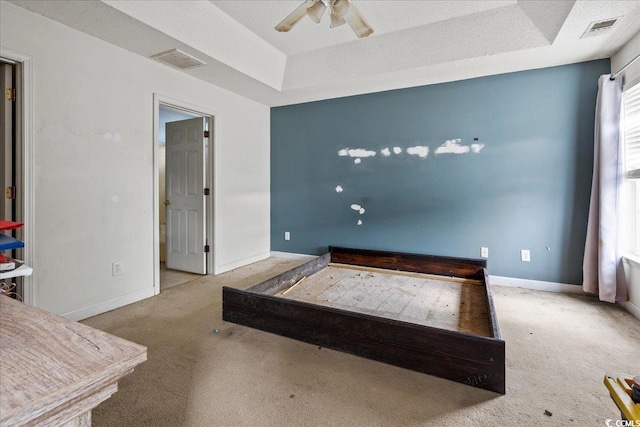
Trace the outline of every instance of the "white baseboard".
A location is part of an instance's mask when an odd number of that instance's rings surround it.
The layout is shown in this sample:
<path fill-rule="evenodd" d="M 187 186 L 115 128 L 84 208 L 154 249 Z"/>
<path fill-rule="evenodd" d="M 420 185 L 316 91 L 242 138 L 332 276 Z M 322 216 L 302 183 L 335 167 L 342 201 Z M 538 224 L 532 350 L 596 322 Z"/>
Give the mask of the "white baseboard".
<path fill-rule="evenodd" d="M 573 294 L 585 294 L 581 286 L 554 282 L 550 282 L 534 280 L 515 278 L 491 275 L 489 280 L 490 280 L 491 285 L 515 287 L 544 291 Z M 316 256 L 305 254 L 275 251 L 271 251 L 271 257 L 286 259 L 301 260 L 310 260 L 318 257 Z"/>
<path fill-rule="evenodd" d="M 275 251 L 271 251 L 270 256 L 272 257 L 285 259 L 298 260 L 309 260 L 317 258 L 317 256 L 312 255 L 295 253 Z"/>
<path fill-rule="evenodd" d="M 269 252 L 265 252 L 260 254 L 229 263 L 223 265 L 219 265 L 214 267 L 214 275 L 221 274 L 247 265 L 256 262 L 269 258 L 270 254 Z"/>
<path fill-rule="evenodd" d="M 619 304 L 628 311 L 635 317 L 640 320 L 640 307 L 639 307 L 634 304 L 630 302 L 618 302 L 618 304 Z"/>
<path fill-rule="evenodd" d="M 74 321 L 78 321 L 110 311 L 133 303 L 151 297 L 155 295 L 153 286 L 142 290 L 119 296 L 115 298 L 75 310 L 61 315 L 61 316 Z"/>
<path fill-rule="evenodd" d="M 490 285 L 514 287 L 536 290 L 572 294 L 585 294 L 585 293 L 580 285 L 573 285 L 561 283 L 524 279 L 489 275 Z"/>

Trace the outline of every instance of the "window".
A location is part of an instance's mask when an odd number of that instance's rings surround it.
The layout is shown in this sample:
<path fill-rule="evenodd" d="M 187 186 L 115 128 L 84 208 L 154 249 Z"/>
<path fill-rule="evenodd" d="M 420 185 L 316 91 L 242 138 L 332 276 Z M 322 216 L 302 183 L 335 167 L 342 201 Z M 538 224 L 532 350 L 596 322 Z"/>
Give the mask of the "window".
<path fill-rule="evenodd" d="M 634 220 L 635 237 L 634 254 L 640 256 L 640 181 L 633 182 L 635 193 L 634 203 L 635 211 Z"/>
<path fill-rule="evenodd" d="M 623 132 L 625 156 L 625 177 L 630 180 L 634 196 L 632 206 L 633 212 L 633 216 L 630 229 L 633 230 L 634 241 L 632 243 L 634 250 L 634 254 L 640 256 L 640 84 L 636 84 L 623 93 L 623 111 L 621 128 Z"/>
<path fill-rule="evenodd" d="M 624 92 L 623 97 L 624 108 L 623 119 L 623 124 L 622 128 L 624 133 L 625 153 L 625 170 L 627 179 L 640 179 L 640 84 L 637 84 L 630 89 Z"/>

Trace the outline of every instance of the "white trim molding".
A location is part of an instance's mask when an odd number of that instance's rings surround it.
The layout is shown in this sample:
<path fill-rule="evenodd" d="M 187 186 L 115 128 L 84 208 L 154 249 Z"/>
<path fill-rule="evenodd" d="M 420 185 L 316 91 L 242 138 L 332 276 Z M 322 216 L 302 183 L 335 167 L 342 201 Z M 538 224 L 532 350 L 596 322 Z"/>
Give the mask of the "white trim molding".
<path fill-rule="evenodd" d="M 632 267 L 639 268 L 640 268 L 640 256 L 633 254 L 627 254 L 623 256 L 622 257 L 623 263 L 624 263 Z"/>
<path fill-rule="evenodd" d="M 627 282 L 629 298 L 629 301 L 623 302 L 618 302 L 621 306 L 631 313 L 635 318 L 640 319 L 640 298 L 638 298 L 640 295 L 640 256 L 633 254 L 627 254 L 622 257 L 625 274 L 625 278 Z"/>
<path fill-rule="evenodd" d="M 72 311 L 61 315 L 61 316 L 74 321 L 78 321 L 110 311 L 145 299 L 154 296 L 154 288 L 150 287 L 142 290 L 119 296 L 115 298 L 78 309 Z"/>
<path fill-rule="evenodd" d="M 305 254 L 292 253 L 288 252 L 272 251 L 270 253 L 270 257 L 277 258 L 295 260 L 303 260 L 308 261 L 317 258 L 317 256 Z"/>
<path fill-rule="evenodd" d="M 586 295 L 581 286 L 561 283 L 524 279 L 489 275 L 490 285 L 501 286 L 516 287 L 535 290 L 553 292 L 572 294 L 582 294 Z M 303 260 L 307 261 L 318 257 L 317 256 L 305 254 L 285 252 L 275 251 L 271 251 L 271 257 L 278 258 L 296 260 Z"/>
<path fill-rule="evenodd" d="M 619 305 L 625 309 L 635 317 L 639 320 L 640 320 L 640 307 L 637 306 L 629 301 L 625 302 L 618 302 Z"/>
<path fill-rule="evenodd" d="M 489 277 L 491 285 L 500 286 L 515 287 L 535 290 L 570 294 L 589 295 L 583 291 L 582 286 L 553 282 L 542 281 L 490 275 Z"/>
<path fill-rule="evenodd" d="M 218 275 L 253 263 L 269 258 L 270 254 L 268 251 L 264 253 L 249 257 L 226 264 L 222 265 L 217 265 L 215 266 L 213 274 Z"/>

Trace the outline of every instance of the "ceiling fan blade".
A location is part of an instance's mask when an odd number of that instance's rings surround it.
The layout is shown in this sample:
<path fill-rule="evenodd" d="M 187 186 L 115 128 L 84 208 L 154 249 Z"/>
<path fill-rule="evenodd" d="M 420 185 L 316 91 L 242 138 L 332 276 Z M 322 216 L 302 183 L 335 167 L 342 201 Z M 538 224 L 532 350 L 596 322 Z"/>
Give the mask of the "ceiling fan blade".
<path fill-rule="evenodd" d="M 306 14 L 307 9 L 312 6 L 316 2 L 313 0 L 306 0 L 275 27 L 275 30 L 282 32 L 287 32 L 292 29 L 294 25 L 300 21 Z"/>
<path fill-rule="evenodd" d="M 349 1 L 350 5 L 348 12 L 344 16 L 344 18 L 349 25 L 359 38 L 363 38 L 371 35 L 374 31 L 370 25 L 365 19 L 359 11 L 354 4 Z"/>

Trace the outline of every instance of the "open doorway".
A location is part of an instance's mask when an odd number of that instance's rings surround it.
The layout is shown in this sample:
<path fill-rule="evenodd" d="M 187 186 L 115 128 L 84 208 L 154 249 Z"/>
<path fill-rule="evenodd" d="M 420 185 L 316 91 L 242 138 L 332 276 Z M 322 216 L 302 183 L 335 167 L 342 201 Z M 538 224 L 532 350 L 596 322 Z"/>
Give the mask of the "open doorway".
<path fill-rule="evenodd" d="M 30 57 L 3 47 L 0 59 L 0 91 L 1 95 L 0 114 L 0 219 L 23 223 L 26 226 L 13 230 L 5 230 L 2 234 L 24 242 L 24 248 L 3 251 L 4 255 L 18 260 L 32 266 L 33 246 L 32 242 L 33 230 L 33 212 L 29 207 L 33 198 L 32 185 L 31 127 L 32 119 L 31 104 L 32 88 L 32 62 Z M 34 305 L 35 298 L 32 280 L 30 276 L 31 268 L 19 268 L 12 271 L 1 271 L 1 281 L 15 286 L 14 293 L 28 305 Z"/>
<path fill-rule="evenodd" d="M 212 207 L 212 149 L 214 116 L 177 102 L 169 102 L 156 99 L 157 117 L 155 122 L 156 182 L 155 200 L 157 244 L 155 249 L 157 254 L 156 277 L 156 293 L 198 278 L 212 270 L 211 265 L 213 258 L 211 241 Z"/>
<path fill-rule="evenodd" d="M 0 58 L 0 90 L 2 94 L 2 98 L 0 104 L 0 189 L 2 189 L 2 197 L 0 197 L 0 219 L 13 221 L 17 221 L 16 202 L 16 176 L 19 172 L 16 158 L 17 150 L 16 131 L 16 110 L 17 92 L 15 88 L 16 72 L 16 67 L 15 62 Z"/>

